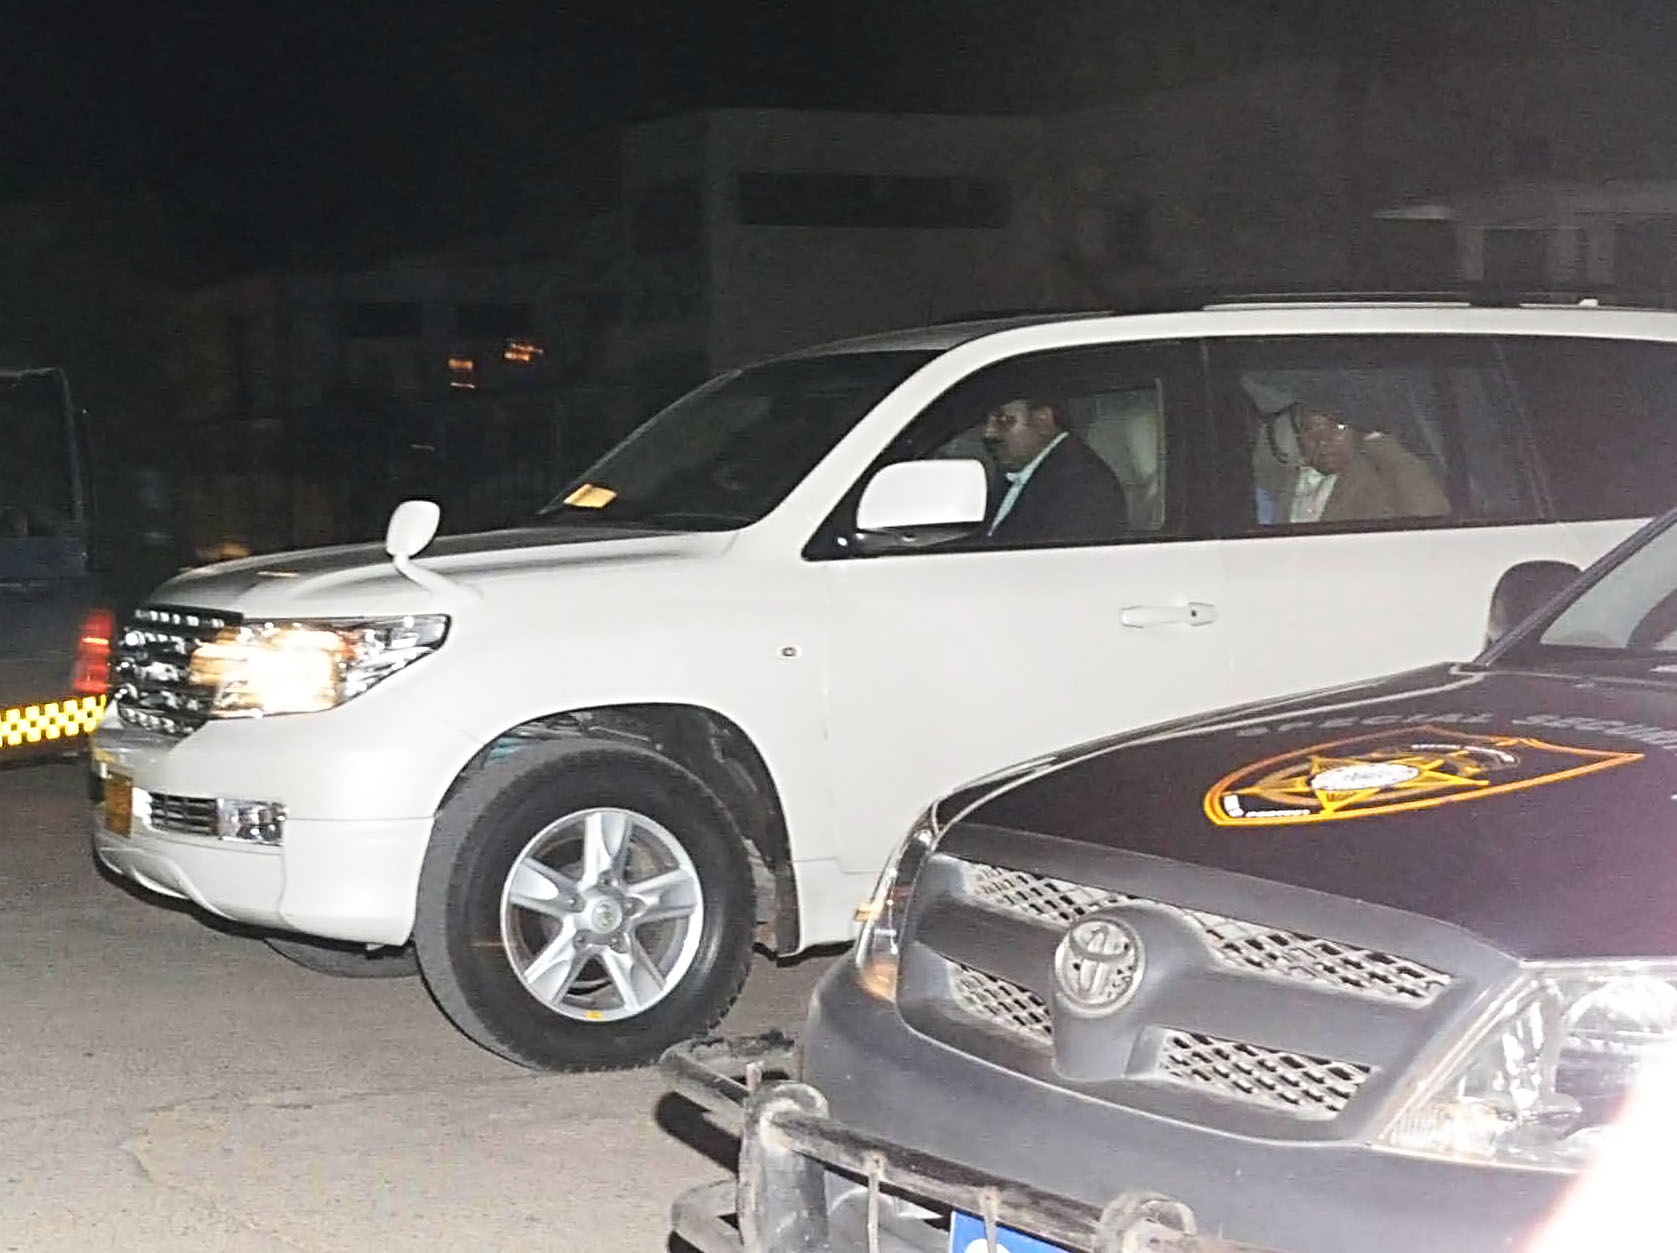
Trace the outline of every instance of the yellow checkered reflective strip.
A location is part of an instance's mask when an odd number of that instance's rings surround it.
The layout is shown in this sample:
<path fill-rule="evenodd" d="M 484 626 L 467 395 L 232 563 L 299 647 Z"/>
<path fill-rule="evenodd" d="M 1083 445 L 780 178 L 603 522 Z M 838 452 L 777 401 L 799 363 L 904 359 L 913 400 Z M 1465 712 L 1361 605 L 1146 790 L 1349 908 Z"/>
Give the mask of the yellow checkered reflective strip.
<path fill-rule="evenodd" d="M 69 697 L 59 701 L 0 710 L 0 751 L 11 748 L 73 738 L 90 733 L 99 725 L 106 703 L 106 697 L 102 695 Z"/>

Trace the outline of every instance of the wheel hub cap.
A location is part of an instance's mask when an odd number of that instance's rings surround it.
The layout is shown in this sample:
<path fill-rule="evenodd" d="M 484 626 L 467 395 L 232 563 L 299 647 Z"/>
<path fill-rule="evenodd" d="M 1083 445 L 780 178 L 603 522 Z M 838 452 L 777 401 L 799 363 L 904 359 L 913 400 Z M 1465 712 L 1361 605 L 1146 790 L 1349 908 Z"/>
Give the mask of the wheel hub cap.
<path fill-rule="evenodd" d="M 541 828 L 512 862 L 501 893 L 500 921 L 504 953 L 522 985 L 533 997 L 558 1015 L 590 1022 L 623 1020 L 645 1012 L 676 988 L 695 962 L 705 919 L 704 895 L 697 870 L 685 847 L 667 827 L 643 814 L 623 808 L 595 808 L 574 812 Z"/>
<path fill-rule="evenodd" d="M 625 911 L 619 902 L 609 896 L 602 896 L 595 899 L 587 908 L 587 925 L 596 935 L 609 935 L 621 926 L 625 917 Z"/>

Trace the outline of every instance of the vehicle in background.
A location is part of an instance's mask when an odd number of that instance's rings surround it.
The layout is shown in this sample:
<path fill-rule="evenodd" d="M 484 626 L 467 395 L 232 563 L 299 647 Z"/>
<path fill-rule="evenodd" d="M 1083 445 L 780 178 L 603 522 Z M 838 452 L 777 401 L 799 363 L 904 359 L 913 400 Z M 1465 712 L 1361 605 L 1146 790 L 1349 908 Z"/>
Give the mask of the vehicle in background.
<path fill-rule="evenodd" d="M 96 580 L 89 561 L 91 506 L 88 489 L 87 440 L 64 373 L 56 368 L 0 370 L 0 764 L 81 749 L 102 715 L 106 698 L 109 650 L 115 615 L 96 601 Z"/>
<path fill-rule="evenodd" d="M 1577 578 L 1555 562 L 1510 570 L 1493 605 L 1490 646 L 1475 660 L 1238 708 L 1062 751 L 941 797 L 914 823 L 867 904 L 853 958 L 823 976 L 796 1052 L 782 1038 L 677 1046 L 663 1064 L 678 1090 L 745 1124 L 737 1187 L 707 1186 L 677 1201 L 676 1229 L 701 1250 L 983 1249 L 986 1219 L 1002 1250 L 1263 1248 L 1291 1253 L 1647 1249 L 1672 1245 L 1664 1169 L 1677 1142 L 1677 862 L 1677 510 Z M 779 1066 L 796 1078 L 741 1086 L 733 1076 Z"/>
<path fill-rule="evenodd" d="M 754 940 L 784 955 L 851 938 L 854 909 L 924 799 L 1007 761 L 1190 712 L 1473 653 L 1483 641 L 1482 605 L 1502 571 L 1523 560 L 1589 561 L 1670 502 L 1677 471 L 1677 314 L 1628 309 L 1349 302 L 1225 306 L 1146 315 L 1056 315 L 916 329 L 829 345 L 725 373 L 652 418 L 523 527 L 435 539 L 437 508 L 415 500 L 395 511 L 385 544 L 264 556 L 188 571 L 161 586 L 118 632 L 112 708 L 94 739 L 105 799 L 93 837 L 100 859 L 133 881 L 275 934 L 276 948 L 352 975 L 422 970 L 441 1007 L 478 1043 L 527 1066 L 580 1069 L 641 1063 L 716 1022 L 742 986 Z M 1101 484 L 1099 528 L 1054 538 L 1009 532 L 1045 499 L 1016 493 L 985 456 L 990 414 L 1055 412 L 1073 480 Z"/>

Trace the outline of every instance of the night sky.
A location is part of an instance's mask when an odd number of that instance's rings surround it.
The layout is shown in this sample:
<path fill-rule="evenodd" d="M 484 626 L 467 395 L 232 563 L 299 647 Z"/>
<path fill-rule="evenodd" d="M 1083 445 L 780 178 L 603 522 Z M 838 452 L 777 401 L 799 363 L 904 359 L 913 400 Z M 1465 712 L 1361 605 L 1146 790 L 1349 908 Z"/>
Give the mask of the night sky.
<path fill-rule="evenodd" d="M 347 258 L 495 230 L 535 178 L 586 205 L 608 173 L 599 155 L 613 125 L 705 104 L 981 107 L 1006 95 L 993 51 L 1033 29 L 1032 7 L 991 0 L 850 3 L 842 7 L 746 3 L 572 5 L 511 0 L 480 6 L 422 0 L 301 1 L 260 7 L 103 5 L 52 14 L 38 5 L 9 28 L 6 115 L 25 124 L 5 127 L 0 199 L 69 183 L 158 195 L 178 224 L 184 245 L 212 269 L 338 253 Z M 954 35 L 940 16 L 953 10 L 983 29 Z M 940 73 L 900 73 L 901 64 L 941 66 Z"/>
<path fill-rule="evenodd" d="M 148 196 L 168 223 L 175 254 L 202 275 L 294 261 L 355 262 L 493 233 L 527 205 L 535 185 L 559 212 L 584 209 L 609 183 L 606 136 L 621 122 L 709 104 L 775 104 L 818 107 L 1026 110 L 1145 87 L 1110 76 L 1068 73 L 1067 44 L 1173 48 L 1221 43 L 1226 66 L 1281 50 L 1351 51 L 1408 74 L 1440 55 L 1518 49 L 1522 40 L 1620 46 L 1672 69 L 1669 0 L 1537 5 L 1526 0 L 1414 0 L 1375 6 L 1331 0 L 891 0 L 849 0 L 843 5 L 745 0 L 594 4 L 508 0 L 480 6 L 431 0 L 293 0 L 265 6 L 117 4 L 106 1 L 11 13 L 0 85 L 8 123 L 0 137 L 0 204 L 52 188 L 93 186 L 114 197 Z"/>

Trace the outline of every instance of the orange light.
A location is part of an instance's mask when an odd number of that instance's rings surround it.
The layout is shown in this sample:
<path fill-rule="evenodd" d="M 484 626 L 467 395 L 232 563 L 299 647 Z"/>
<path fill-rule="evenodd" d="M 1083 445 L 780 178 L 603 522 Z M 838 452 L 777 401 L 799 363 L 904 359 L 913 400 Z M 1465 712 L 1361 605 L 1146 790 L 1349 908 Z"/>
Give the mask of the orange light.
<path fill-rule="evenodd" d="M 0 709 L 0 750 L 17 749 L 46 742 L 50 743 L 92 733 L 101 721 L 107 702 L 105 695 L 91 695 L 23 707 Z"/>
<path fill-rule="evenodd" d="M 451 375 L 450 382 L 451 387 L 463 389 L 475 389 L 475 359 L 468 357 L 450 356 L 447 363 Z"/>
<path fill-rule="evenodd" d="M 509 340 L 503 353 L 503 357 L 506 361 L 521 364 L 531 364 L 544 355 L 544 349 L 530 341 L 515 339 Z"/>
<path fill-rule="evenodd" d="M 86 615 L 82 624 L 71 678 L 72 690 L 81 695 L 103 695 L 109 691 L 110 675 L 111 641 L 115 630 L 114 616 L 110 610 L 96 607 Z"/>

